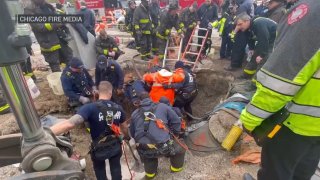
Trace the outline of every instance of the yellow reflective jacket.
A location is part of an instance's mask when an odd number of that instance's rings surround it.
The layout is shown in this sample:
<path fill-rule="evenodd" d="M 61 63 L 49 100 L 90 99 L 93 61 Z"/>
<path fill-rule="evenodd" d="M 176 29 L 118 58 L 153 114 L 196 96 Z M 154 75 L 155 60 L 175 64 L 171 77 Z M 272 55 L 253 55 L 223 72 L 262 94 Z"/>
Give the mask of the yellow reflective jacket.
<path fill-rule="evenodd" d="M 264 66 L 257 74 L 257 83 L 256 81 L 257 90 L 251 101 L 242 113 L 240 118 L 246 128 L 251 131 L 256 127 L 260 125 L 262 121 L 278 111 L 284 107 L 291 113 L 283 124 L 297 134 L 305 136 L 320 136 L 320 44 L 320 13 L 320 3 L 316 0 L 301 0 L 295 8 L 291 9 L 278 26 L 278 35 L 275 44 L 275 49 Z M 298 8 L 308 9 L 302 13 L 299 17 L 293 15 Z"/>

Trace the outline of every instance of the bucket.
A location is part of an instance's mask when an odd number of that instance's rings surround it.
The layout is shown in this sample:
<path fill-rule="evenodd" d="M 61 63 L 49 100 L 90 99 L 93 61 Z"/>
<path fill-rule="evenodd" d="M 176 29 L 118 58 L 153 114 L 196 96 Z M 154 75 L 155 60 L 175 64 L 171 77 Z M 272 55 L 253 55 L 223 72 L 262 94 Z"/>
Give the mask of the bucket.
<path fill-rule="evenodd" d="M 53 91 L 54 94 L 59 95 L 64 95 L 64 94 L 60 78 L 62 73 L 63 72 L 56 72 L 52 73 L 47 76 L 47 81 L 48 79 L 49 86 Z"/>
<path fill-rule="evenodd" d="M 229 151 L 230 151 L 240 136 L 241 136 L 243 129 L 236 125 L 233 125 L 230 131 L 226 137 L 223 141 L 222 143 L 222 147 Z"/>
<path fill-rule="evenodd" d="M 25 75 L 25 79 L 30 93 L 32 98 L 33 99 L 37 98 L 40 94 L 40 92 L 38 88 L 31 77 L 26 77 Z"/>

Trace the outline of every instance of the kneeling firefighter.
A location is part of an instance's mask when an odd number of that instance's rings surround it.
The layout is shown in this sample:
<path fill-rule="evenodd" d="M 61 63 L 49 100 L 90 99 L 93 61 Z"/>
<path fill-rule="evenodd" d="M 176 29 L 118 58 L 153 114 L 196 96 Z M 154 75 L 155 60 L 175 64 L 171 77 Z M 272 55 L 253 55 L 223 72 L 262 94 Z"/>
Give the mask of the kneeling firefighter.
<path fill-rule="evenodd" d="M 185 150 L 178 144 L 182 143 L 175 141 L 173 141 L 172 136 L 176 137 L 179 135 L 181 128 L 181 123 L 180 119 L 174 111 L 168 106 L 162 103 L 157 104 L 152 102 L 147 93 L 140 95 L 141 102 L 140 107 L 133 112 L 132 116 L 132 120 L 130 126 L 130 131 L 131 135 L 135 140 L 137 146 L 137 150 L 141 158 L 144 163 L 146 178 L 153 178 L 156 176 L 158 164 L 158 158 L 164 156 L 169 156 L 171 165 L 169 169 L 173 172 L 178 172 L 182 171 L 184 162 Z"/>

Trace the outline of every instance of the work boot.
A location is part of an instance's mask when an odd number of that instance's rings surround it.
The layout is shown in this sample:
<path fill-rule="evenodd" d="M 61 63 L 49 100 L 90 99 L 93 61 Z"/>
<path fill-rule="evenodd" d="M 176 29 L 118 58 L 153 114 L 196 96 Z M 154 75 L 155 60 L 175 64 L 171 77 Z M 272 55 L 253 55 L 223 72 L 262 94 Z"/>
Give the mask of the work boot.
<path fill-rule="evenodd" d="M 245 173 L 243 176 L 243 180 L 255 180 L 249 173 Z"/>

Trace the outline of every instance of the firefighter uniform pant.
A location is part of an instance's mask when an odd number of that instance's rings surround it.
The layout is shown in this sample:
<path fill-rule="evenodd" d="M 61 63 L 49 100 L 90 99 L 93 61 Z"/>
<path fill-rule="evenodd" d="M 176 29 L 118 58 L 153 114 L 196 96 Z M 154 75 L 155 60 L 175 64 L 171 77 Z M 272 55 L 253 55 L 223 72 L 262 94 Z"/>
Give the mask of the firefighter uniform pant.
<path fill-rule="evenodd" d="M 205 41 L 206 42 L 209 37 L 211 40 L 212 30 L 208 30 L 206 31 L 206 30 L 199 30 L 198 32 L 198 36 L 203 36 L 207 35 L 206 34 L 206 33 L 208 31 L 207 39 L 206 37 Z M 202 45 L 202 43 L 204 38 L 200 38 L 200 37 L 198 39 L 198 44 L 201 45 Z M 205 53 L 206 55 L 206 50 L 204 46 L 203 48 L 203 49 L 201 53 L 204 55 Z M 201 47 L 198 47 L 198 51 L 199 51 Z M 206 28 L 204 27 L 203 27 L 201 28 Z M 205 46 L 206 44 L 203 45 Z"/>
<path fill-rule="evenodd" d="M 31 61 L 30 57 L 28 57 L 26 61 L 21 63 L 20 64 L 23 72 L 25 76 L 29 76 L 30 77 L 34 80 L 36 80 L 36 78 L 34 74 L 33 73 Z"/>
<path fill-rule="evenodd" d="M 154 55 L 158 54 L 158 49 L 159 51 L 158 46 L 157 39 L 158 39 L 154 33 L 152 36 L 152 49 L 151 50 Z"/>
<path fill-rule="evenodd" d="M 48 62 L 52 72 L 61 72 L 60 66 L 59 55 L 59 50 L 55 50 L 57 51 L 47 52 L 43 52 L 42 50 L 42 53 L 44 57 L 46 62 Z"/>
<path fill-rule="evenodd" d="M 261 167 L 258 173 L 258 180 L 309 180 L 315 172 L 319 162 L 320 158 L 320 137 L 313 137 L 303 136 L 293 133 L 290 129 L 285 126 L 283 126 L 280 131 L 276 134 L 274 138 L 267 141 L 262 145 L 261 163 Z"/>
<path fill-rule="evenodd" d="M 152 54 L 150 54 L 151 48 L 151 35 L 146 34 L 142 34 L 141 37 L 141 38 L 138 43 L 140 47 L 139 53 L 140 52 L 142 58 L 146 57 L 147 56 Z"/>
<path fill-rule="evenodd" d="M 190 38 L 193 31 L 193 29 L 188 28 L 185 33 L 184 35 L 183 42 L 181 50 L 181 52 L 184 52 L 185 51 L 185 47 L 186 48 Z"/>
<path fill-rule="evenodd" d="M 247 43 L 247 37 L 245 33 L 240 31 L 235 35 L 235 41 L 232 48 L 231 59 L 231 67 L 237 68 L 242 66 L 242 64 L 245 54 L 245 50 Z"/>
<path fill-rule="evenodd" d="M 182 94 L 177 94 L 176 97 L 175 101 L 173 106 L 176 107 L 180 108 L 181 109 L 183 108 L 185 112 L 189 112 L 187 113 L 192 114 L 192 109 L 191 104 L 193 100 L 194 100 L 198 93 L 198 91 L 193 92 L 195 93 L 189 93 L 191 94 L 190 97 L 185 98 Z"/>
<path fill-rule="evenodd" d="M 231 56 L 232 46 L 233 44 L 229 35 L 227 34 L 223 35 L 222 36 L 221 46 L 220 53 L 220 58 L 226 58 Z"/>
<path fill-rule="evenodd" d="M 162 39 L 158 37 L 157 36 L 157 40 L 159 51 L 159 58 L 161 61 L 164 57 L 166 47 L 167 43 L 167 40 L 166 39 Z"/>
<path fill-rule="evenodd" d="M 174 141 L 175 155 L 170 155 L 170 164 L 171 162 L 170 170 L 174 172 L 178 172 L 182 170 L 184 163 L 185 154 L 185 150 L 179 145 L 175 142 Z M 155 176 L 157 172 L 158 164 L 158 158 L 149 158 L 141 157 L 142 162 L 143 160 L 146 175 L 147 177 L 151 178 Z M 180 141 L 183 143 L 183 140 Z"/>
<path fill-rule="evenodd" d="M 122 180 L 121 169 L 120 159 L 122 155 L 122 151 L 118 151 L 120 152 L 116 155 L 108 159 L 109 161 L 111 174 L 112 180 Z M 104 159 L 98 160 L 92 158 L 93 166 L 97 180 L 107 180 L 106 171 L 106 166 L 105 161 Z"/>
<path fill-rule="evenodd" d="M 259 71 L 261 68 L 265 63 L 268 57 L 267 55 L 264 59 L 263 57 L 262 61 L 258 64 L 256 61 L 256 59 L 257 55 L 255 54 L 254 54 L 251 59 L 250 62 L 248 62 L 246 66 L 243 71 L 244 71 L 244 73 L 247 77 L 251 77 L 255 75 L 257 71 Z"/>
<path fill-rule="evenodd" d="M 60 46 L 61 44 L 61 48 L 59 50 L 59 57 L 60 63 L 64 63 L 64 64 L 68 65 L 69 61 L 71 60 L 73 56 L 73 52 L 71 48 L 69 47 L 67 42 L 62 42 L 61 40 Z"/>

